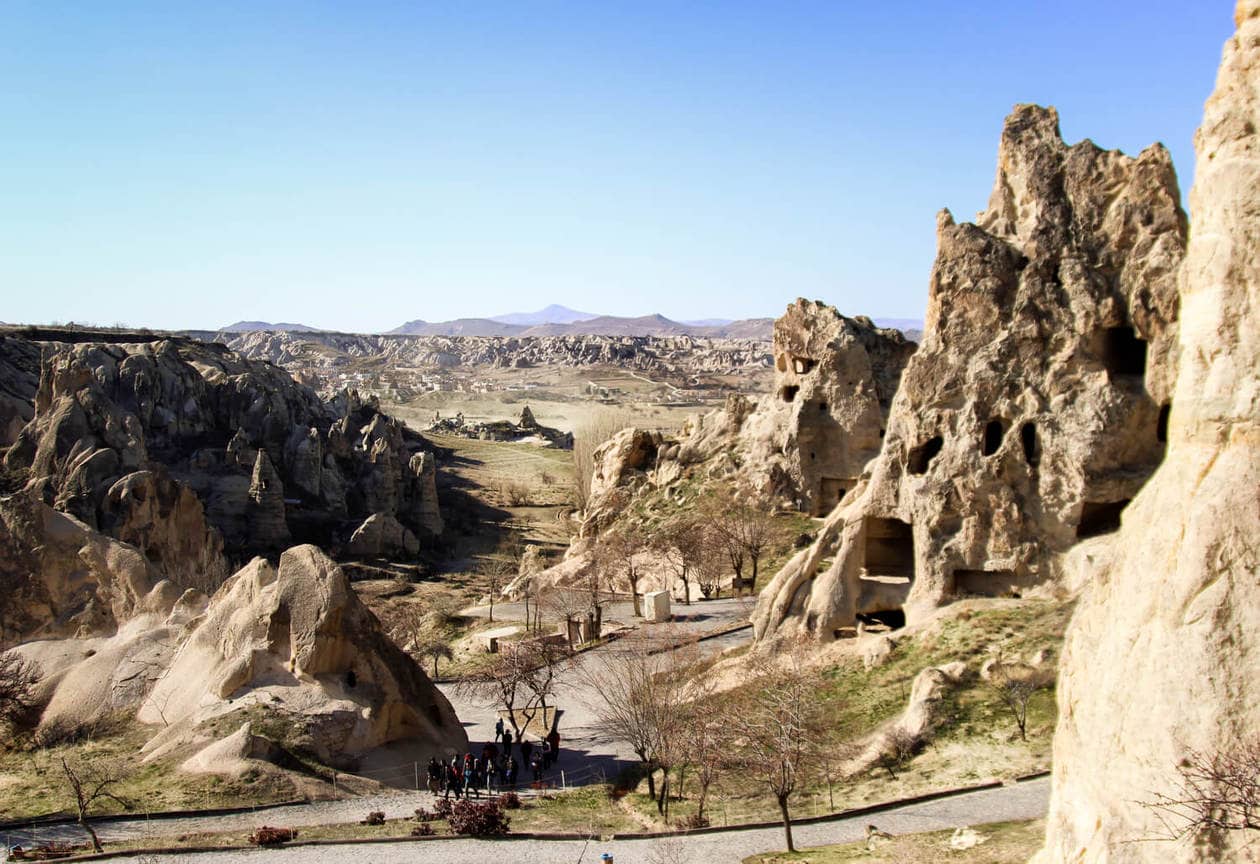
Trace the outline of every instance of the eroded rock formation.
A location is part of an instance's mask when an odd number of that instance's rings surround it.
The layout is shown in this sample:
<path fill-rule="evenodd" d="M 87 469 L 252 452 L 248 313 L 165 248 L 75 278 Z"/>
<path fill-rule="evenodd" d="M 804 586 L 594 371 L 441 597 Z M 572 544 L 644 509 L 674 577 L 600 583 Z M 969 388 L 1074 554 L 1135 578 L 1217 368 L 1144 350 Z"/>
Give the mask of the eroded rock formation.
<path fill-rule="evenodd" d="M 842 635 L 861 614 L 887 615 L 890 625 L 922 616 L 953 596 L 1003 594 L 1056 579 L 1058 555 L 1084 537 L 1116 529 L 1123 508 L 1162 459 L 1175 349 L 1177 310 L 1176 273 L 1184 252 L 1186 225 L 1170 155 L 1157 144 L 1133 158 L 1083 142 L 1069 147 L 1061 140 L 1055 110 L 1025 105 L 1008 116 L 1001 139 L 998 174 L 988 208 L 974 224 L 957 224 L 946 210 L 938 218 L 938 253 L 932 274 L 924 341 L 902 374 L 879 457 L 825 523 L 815 544 L 792 559 L 763 592 L 753 619 L 760 639 L 801 632 L 826 641 Z"/>
<path fill-rule="evenodd" d="M 437 502 L 434 459 L 416 435 L 351 392 L 326 403 L 273 365 L 245 360 L 221 346 L 179 339 L 137 344 L 47 344 L 31 421 L 21 430 L 4 460 L 12 476 L 26 476 L 28 492 L 93 527 L 132 541 L 162 565 L 190 555 L 166 556 L 151 535 L 204 539 L 204 548 L 191 558 L 210 560 L 221 546 L 236 556 L 281 550 L 294 538 L 330 546 L 347 541 L 357 525 L 374 513 L 390 514 L 420 538 L 440 534 L 444 528 Z M 180 490 L 192 490 L 202 507 L 198 512 Z M 193 524 L 199 512 L 214 530 Z"/>
<path fill-rule="evenodd" d="M 1059 720 L 1054 749 L 1054 784 L 1045 849 L 1038 862 L 1217 862 L 1246 860 L 1243 844 L 1255 845 L 1255 832 L 1218 831 L 1181 843 L 1157 841 L 1169 831 L 1156 810 L 1143 806 L 1162 794 L 1178 800 L 1178 766 L 1194 752 L 1215 758 L 1260 734 L 1260 506 L 1260 226 L 1256 203 L 1260 190 L 1260 1 L 1243 0 L 1237 6 L 1237 34 L 1227 43 L 1217 82 L 1198 135 L 1190 240 L 1181 275 L 1180 357 L 1168 437 L 1168 458 L 1125 512 L 1120 533 L 1074 550 L 1070 563 L 1086 587 L 1068 632 L 1061 667 Z"/>

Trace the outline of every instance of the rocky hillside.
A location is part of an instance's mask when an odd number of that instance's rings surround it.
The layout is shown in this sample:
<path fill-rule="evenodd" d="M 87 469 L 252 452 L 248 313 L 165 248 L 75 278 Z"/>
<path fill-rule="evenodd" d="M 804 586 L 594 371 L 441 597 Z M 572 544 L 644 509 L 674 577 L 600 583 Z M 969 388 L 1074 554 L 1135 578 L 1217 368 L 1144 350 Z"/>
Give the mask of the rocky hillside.
<path fill-rule="evenodd" d="M 760 640 L 804 633 L 825 641 L 850 633 L 859 615 L 880 615 L 895 626 L 921 618 L 951 598 L 970 595 L 999 596 L 1061 581 L 1059 556 L 1081 539 L 1115 531 L 1127 505 L 1163 458 L 1176 347 L 1177 271 L 1185 250 L 1186 224 L 1170 156 L 1157 144 L 1133 158 L 1083 142 L 1069 147 L 1061 140 L 1055 110 L 1021 105 L 1006 120 L 999 150 L 999 170 L 988 208 L 974 224 L 957 224 L 946 210 L 938 218 L 938 255 L 932 272 L 925 337 L 901 378 L 879 455 L 851 485 L 811 546 L 792 560 L 763 592 L 753 620 Z"/>
<path fill-rule="evenodd" d="M 204 334 L 224 341 L 232 350 L 249 359 L 264 360 L 292 369 L 337 369 L 358 361 L 377 358 L 393 367 L 452 369 L 463 367 L 513 368 L 542 366 L 575 367 L 614 365 L 623 369 L 659 374 L 732 373 L 749 368 L 768 367 L 771 360 L 766 342 L 750 339 L 700 339 L 687 336 L 661 337 L 650 336 L 622 337 L 595 335 L 525 337 L 356 335 L 327 333 L 292 333 L 259 331 L 241 334 Z"/>
<path fill-rule="evenodd" d="M 43 364 L 29 420 L 3 457 L 10 488 L 21 482 L 26 493 L 110 536 L 134 544 L 164 572 L 216 559 L 220 547 L 237 559 L 261 552 L 276 552 L 299 540 L 335 549 L 371 516 L 391 520 L 416 537 L 433 537 L 444 529 L 436 498 L 435 462 L 419 437 L 350 392 L 325 402 L 274 365 L 247 360 L 222 346 L 175 338 L 146 343 L 29 343 L 7 338 L 2 346 L 10 363 L 26 364 L 33 350 L 43 352 Z"/>
<path fill-rule="evenodd" d="M 1190 827 L 1189 820 L 1143 804 L 1194 799 L 1242 800 L 1247 787 L 1205 782 L 1189 797 L 1179 775 L 1185 765 L 1221 766 L 1260 741 L 1260 510 L 1256 504 L 1260 478 L 1260 227 L 1257 207 L 1260 106 L 1260 1 L 1239 2 L 1236 34 L 1226 45 L 1219 76 L 1196 139 L 1197 160 L 1189 246 L 1180 276 L 1181 320 L 1179 361 L 1168 430 L 1168 458 L 1125 512 L 1120 532 L 1074 550 L 1071 564 L 1086 589 L 1068 633 L 1061 669 L 1060 710 L 1054 757 L 1054 785 L 1045 849 L 1037 862 L 1239 862 L 1255 858 L 1256 830 L 1238 830 L 1240 810 L 1211 812 L 1222 821 L 1182 842 L 1157 841 Z M 1177 809 L 1182 815 L 1200 810 L 1192 804 Z"/>

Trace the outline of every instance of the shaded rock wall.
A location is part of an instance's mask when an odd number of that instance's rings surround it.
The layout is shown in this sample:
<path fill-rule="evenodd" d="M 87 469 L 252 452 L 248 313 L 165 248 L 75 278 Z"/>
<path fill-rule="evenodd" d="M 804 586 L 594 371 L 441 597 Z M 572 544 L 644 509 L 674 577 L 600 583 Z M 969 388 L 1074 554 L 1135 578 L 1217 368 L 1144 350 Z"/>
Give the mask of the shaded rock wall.
<path fill-rule="evenodd" d="M 863 614 L 923 615 L 953 596 L 1017 591 L 1058 578 L 1057 556 L 1084 536 L 1114 530 L 1123 507 L 1160 462 L 1174 356 L 1177 312 L 1175 276 L 1184 251 L 1186 223 L 1169 154 L 1156 144 L 1134 159 L 1085 141 L 1070 147 L 1061 140 L 1055 110 L 1019 105 L 1004 124 L 994 194 L 975 224 L 957 224 L 946 210 L 938 218 L 938 253 L 932 274 L 924 342 L 905 368 L 889 417 L 882 450 L 861 483 L 830 516 L 814 545 L 791 560 L 763 592 L 753 619 L 759 639 L 802 632 L 827 641 L 841 635 Z"/>
<path fill-rule="evenodd" d="M 1169 431 L 1168 458 L 1124 514 L 1120 533 L 1074 550 L 1071 562 L 1086 588 L 1067 635 L 1058 694 L 1060 706 L 1054 753 L 1054 783 L 1045 849 L 1038 862 L 1241 862 L 1254 853 L 1256 832 L 1207 834 L 1185 844 L 1153 840 L 1167 831 L 1155 811 L 1141 805 L 1161 793 L 1176 797 L 1177 766 L 1194 751 L 1214 756 L 1260 734 L 1260 454 L 1260 225 L 1256 203 L 1260 182 L 1260 1 L 1239 2 L 1236 35 L 1226 44 L 1221 69 L 1196 140 L 1196 180 L 1190 198 L 1193 217 L 1186 259 L 1181 272 L 1181 350 Z"/>
<path fill-rule="evenodd" d="M 280 550 L 294 537 L 330 546 L 344 542 L 363 520 L 376 512 L 393 516 L 420 536 L 441 534 L 443 525 L 436 498 L 435 463 L 418 438 L 354 394 L 345 392 L 327 404 L 272 365 L 244 360 L 222 346 L 182 340 L 165 340 L 147 344 L 47 344 L 32 420 L 21 430 L 5 458 L 6 469 L 28 475 L 27 489 L 47 503 L 107 532 L 152 517 L 151 507 L 140 496 L 110 496 L 110 489 L 133 473 L 165 468 L 172 480 L 194 492 L 202 504 L 205 518 L 221 537 L 206 540 L 209 547 L 223 546 L 235 555 Z M 122 511 L 134 503 L 146 512 L 134 516 Z"/>

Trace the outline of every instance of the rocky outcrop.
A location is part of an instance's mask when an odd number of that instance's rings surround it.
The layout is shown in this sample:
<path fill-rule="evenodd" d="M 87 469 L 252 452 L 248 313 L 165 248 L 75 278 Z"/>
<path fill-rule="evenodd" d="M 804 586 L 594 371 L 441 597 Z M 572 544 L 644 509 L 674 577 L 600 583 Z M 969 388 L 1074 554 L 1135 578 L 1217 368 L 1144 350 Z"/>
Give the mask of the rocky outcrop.
<path fill-rule="evenodd" d="M 255 704 L 301 716 L 307 745 L 324 761 L 334 761 L 400 740 L 416 744 L 433 753 L 467 749 L 467 736 L 446 699 L 436 690 L 418 665 L 386 636 L 374 615 L 358 600 L 340 568 L 312 545 L 287 549 L 276 567 L 258 558 L 228 580 L 175 653 L 169 667 L 138 710 L 141 722 L 169 725 L 153 750 L 208 719 Z"/>
<path fill-rule="evenodd" d="M 1054 748 L 1054 785 L 1042 862 L 1209 862 L 1246 860 L 1245 843 L 1255 849 L 1255 832 L 1207 832 L 1186 843 L 1157 842 L 1168 830 L 1156 811 L 1142 805 L 1162 794 L 1178 799 L 1178 768 L 1193 752 L 1215 758 L 1260 734 L 1260 560 L 1258 556 L 1260 463 L 1260 221 L 1257 217 L 1260 135 L 1260 1 L 1244 0 L 1237 5 L 1237 33 L 1226 45 L 1219 76 L 1196 139 L 1198 158 L 1190 203 L 1193 216 L 1188 250 L 1181 274 L 1180 358 L 1168 436 L 1168 458 L 1126 511 L 1119 534 L 1075 549 L 1071 562 L 1086 587 L 1068 632 L 1061 665 L 1058 726 Z"/>
<path fill-rule="evenodd" d="M 815 544 L 792 559 L 763 592 L 754 619 L 758 639 L 802 633 L 827 641 L 843 635 L 860 615 L 882 615 L 894 626 L 923 617 L 953 596 L 1003 594 L 1058 580 L 1060 555 L 1080 539 L 1115 530 L 1123 510 L 1163 457 L 1175 347 L 1177 311 L 1176 272 L 1184 253 L 1186 223 L 1169 154 L 1157 144 L 1133 158 L 1084 142 L 1068 147 L 1061 139 L 1054 109 L 1019 105 L 1005 122 L 993 195 L 975 224 L 957 224 L 946 210 L 938 218 L 938 252 L 932 275 L 924 341 L 902 374 L 879 457 L 824 525 Z"/>
<path fill-rule="evenodd" d="M 25 640 L 111 634 L 134 614 L 159 580 L 159 573 L 138 549 L 97 533 L 82 522 L 20 493 L 0 499 L 0 649 Z"/>
<path fill-rule="evenodd" d="M 392 516 L 378 513 L 367 518 L 355 531 L 346 550 L 352 555 L 367 557 L 414 557 L 420 552 L 420 543 L 413 533 Z"/>
<path fill-rule="evenodd" d="M 15 441 L 22 428 L 34 417 L 33 403 L 38 388 L 41 353 L 38 345 L 23 339 L 0 334 L 0 447 L 7 446 Z"/>
<path fill-rule="evenodd" d="M 245 360 L 221 346 L 173 338 L 151 343 L 47 343 L 33 415 L 5 456 L 5 467 L 27 480 L 27 490 L 55 508 L 72 514 L 88 525 L 111 533 L 142 524 L 142 533 L 175 533 L 176 524 L 155 530 L 153 518 L 176 512 L 151 507 L 152 498 L 110 493 L 125 478 L 140 472 L 163 470 L 163 500 L 180 501 L 170 484 L 192 491 L 225 548 L 235 556 L 284 549 L 292 536 L 332 546 L 346 541 L 362 520 L 375 513 L 390 514 L 422 538 L 440 534 L 444 528 L 437 502 L 434 461 L 419 437 L 354 393 L 343 393 L 326 403 L 273 365 Z M 133 519 L 119 508 L 133 503 L 142 509 Z M 180 504 L 176 516 L 193 512 Z"/>
<path fill-rule="evenodd" d="M 174 480 L 162 466 L 158 465 L 151 469 L 127 474 L 110 486 L 100 510 L 101 529 L 107 534 L 135 547 L 167 577 L 182 585 L 212 591 L 226 575 L 222 558 L 222 539 L 218 532 L 207 520 L 201 501 L 190 489 Z"/>

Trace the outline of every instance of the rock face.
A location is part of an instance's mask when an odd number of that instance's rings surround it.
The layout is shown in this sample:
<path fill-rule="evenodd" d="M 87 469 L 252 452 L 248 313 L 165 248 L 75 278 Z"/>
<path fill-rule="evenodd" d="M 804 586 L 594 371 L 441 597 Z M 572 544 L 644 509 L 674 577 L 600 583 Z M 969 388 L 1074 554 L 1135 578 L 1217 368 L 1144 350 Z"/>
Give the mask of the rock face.
<path fill-rule="evenodd" d="M 7 446 L 15 441 L 22 428 L 33 418 L 33 401 L 38 388 L 41 353 L 38 346 L 24 339 L 0 334 L 0 447 Z"/>
<path fill-rule="evenodd" d="M 1059 722 L 1054 747 L 1054 786 L 1042 862 L 1139 862 L 1244 861 L 1246 840 L 1254 847 L 1254 832 L 1206 834 L 1193 843 L 1141 842 L 1166 833 L 1155 812 L 1141 805 L 1161 793 L 1176 797 L 1177 766 L 1193 751 L 1212 757 L 1260 734 L 1260 556 L 1260 516 L 1256 496 L 1260 483 L 1260 225 L 1257 214 L 1260 136 L 1260 1 L 1239 2 L 1236 35 L 1227 43 L 1218 80 L 1196 140 L 1198 159 L 1191 200 L 1191 238 L 1181 274 L 1181 347 L 1166 461 L 1124 513 L 1124 525 L 1108 542 L 1083 546 L 1072 557 L 1087 587 L 1069 629 L 1061 665 Z"/>
<path fill-rule="evenodd" d="M 112 533 L 137 524 L 148 526 L 141 532 L 174 534 L 176 528 L 154 529 L 153 498 L 121 492 L 145 483 L 118 484 L 133 473 L 163 469 L 163 500 L 183 501 L 170 484 L 193 491 L 217 536 L 205 542 L 237 556 L 283 549 L 292 537 L 331 546 L 346 541 L 362 520 L 375 513 L 390 514 L 419 536 L 439 535 L 444 528 L 436 497 L 435 462 L 418 437 L 351 392 L 326 403 L 274 365 L 243 360 L 222 346 L 175 339 L 139 344 L 47 344 L 32 419 L 21 431 L 4 459 L 9 472 L 27 477 L 27 491 L 89 525 Z M 193 508 L 180 504 L 176 516 L 190 518 Z"/>
<path fill-rule="evenodd" d="M 313 546 L 297 546 L 284 552 L 277 568 L 257 558 L 225 583 L 172 659 L 169 673 L 160 679 L 139 710 L 140 721 L 181 727 L 254 703 L 302 716 L 309 743 L 324 760 L 333 760 L 399 741 L 417 743 L 433 753 L 467 749 L 467 737 L 446 699 L 436 690 L 416 663 L 385 636 L 377 619 L 357 598 L 340 568 Z"/>
<path fill-rule="evenodd" d="M 759 639 L 802 632 L 824 641 L 842 636 L 860 614 L 884 615 L 892 626 L 921 617 L 953 596 L 1001 594 L 1056 580 L 1058 556 L 1082 538 L 1116 530 L 1121 512 L 1163 457 L 1175 348 L 1177 311 L 1176 272 L 1184 253 L 1186 223 L 1169 154 L 1157 144 L 1133 159 L 1085 141 L 1070 147 L 1062 142 L 1054 109 L 1019 105 L 1006 121 L 1000 146 L 998 174 L 988 208 L 974 224 L 957 224 L 946 210 L 938 218 L 938 253 L 932 274 L 924 341 L 901 377 L 879 457 L 824 525 L 815 544 L 794 557 L 763 592 L 753 619 Z"/>
<path fill-rule="evenodd" d="M 799 509 L 819 516 L 830 512 L 853 488 L 865 464 L 880 452 L 886 421 L 903 369 L 916 347 L 897 331 L 878 328 L 867 318 L 847 318 L 828 305 L 799 299 L 775 322 L 773 347 L 776 373 L 773 393 L 748 418 L 740 432 L 750 465 L 754 465 L 764 491 L 794 501 Z"/>
<path fill-rule="evenodd" d="M 352 555 L 370 557 L 414 557 L 420 552 L 420 543 L 413 533 L 392 516 L 378 513 L 368 517 L 352 535 L 347 551 Z"/>
<path fill-rule="evenodd" d="M 78 520 L 20 493 L 0 498 L 0 650 L 27 639 L 111 634 L 135 613 L 159 579 L 157 570 L 138 549 L 97 533 Z"/>

